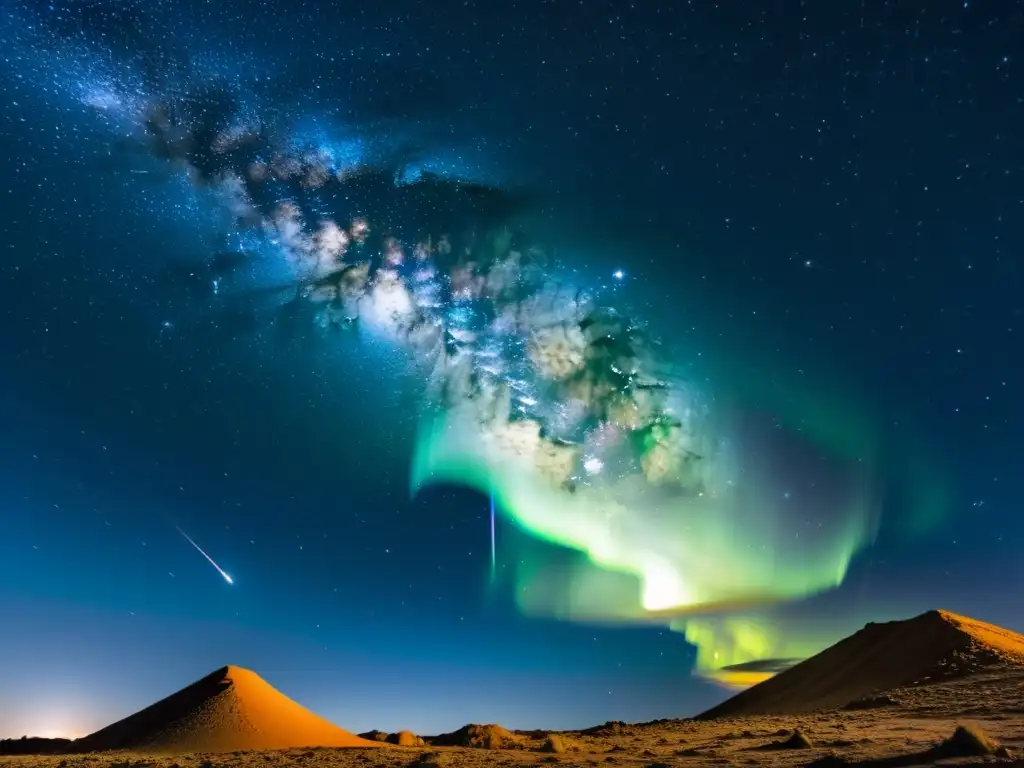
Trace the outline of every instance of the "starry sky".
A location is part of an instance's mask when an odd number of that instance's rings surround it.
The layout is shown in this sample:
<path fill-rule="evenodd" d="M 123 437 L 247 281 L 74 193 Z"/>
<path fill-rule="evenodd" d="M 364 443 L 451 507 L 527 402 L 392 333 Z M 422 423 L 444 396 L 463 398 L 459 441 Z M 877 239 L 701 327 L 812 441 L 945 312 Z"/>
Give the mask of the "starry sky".
<path fill-rule="evenodd" d="M 576 283 L 608 295 L 648 323 L 663 355 L 717 401 L 789 423 L 818 457 L 827 436 L 855 466 L 872 465 L 870 523 L 835 588 L 787 595 L 772 619 L 780 640 L 763 657 L 811 653 L 864 624 L 941 607 L 1024 631 L 1019 592 L 1022 404 L 1024 93 L 1019 57 L 1024 5 L 975 0 L 736 3 L 578 0 L 415 2 L 0 0 L 0 522 L 0 736 L 87 734 L 228 663 L 252 668 L 285 693 L 351 731 L 409 728 L 429 735 L 473 722 L 556 729 L 695 714 L 730 694 L 700 671 L 700 643 L 678 626 L 612 611 L 597 621 L 523 605 L 514 571 L 527 559 L 571 582 L 576 542 L 537 534 L 546 517 L 499 493 L 493 565 L 489 495 L 457 472 L 409 493 L 422 433 L 424 379 L 379 335 L 329 331 L 279 298 L 291 245 L 243 223 L 251 211 L 201 176 L 196 156 L 158 150 L 143 116 L 169 104 L 185 112 L 211 90 L 228 95 L 233 119 L 269 125 L 292 146 L 315 147 L 337 168 L 387 159 L 404 174 L 427 173 L 517 195 L 516 219 Z M 757 450 L 786 459 L 761 463 L 764 497 L 827 485 L 818 465 L 768 437 Z M 773 543 L 840 518 L 834 495 L 772 516 Z M 230 585 L 182 534 L 182 530 L 233 578 Z M 260 252 L 240 270 L 225 265 L 231 254 Z"/>

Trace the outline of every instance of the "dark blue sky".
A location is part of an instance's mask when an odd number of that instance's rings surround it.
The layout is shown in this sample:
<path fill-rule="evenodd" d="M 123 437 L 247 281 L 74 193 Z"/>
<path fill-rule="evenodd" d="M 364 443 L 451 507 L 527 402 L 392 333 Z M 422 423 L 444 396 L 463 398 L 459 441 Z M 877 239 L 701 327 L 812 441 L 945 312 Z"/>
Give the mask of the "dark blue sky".
<path fill-rule="evenodd" d="M 127 143 L 126 107 L 103 106 L 110 93 L 150 95 L 220 79 L 322 143 L 358 141 L 418 145 L 429 167 L 498 185 L 527 184 L 536 195 L 532 226 L 582 276 L 627 270 L 631 303 L 665 329 L 671 346 L 774 379 L 807 377 L 803 390 L 842 389 L 856 405 L 834 422 L 869 421 L 891 459 L 879 537 L 820 616 L 825 625 L 836 610 L 870 616 L 944 607 L 1024 630 L 1019 594 L 1022 403 L 1024 102 L 1019 53 L 1024 11 L 1018 2 L 782 2 L 760 11 L 755 4 L 562 2 L 431 3 L 134 2 L 0 2 L 0 232 L 0 606 L 0 736 L 94 730 L 229 662 L 253 668 L 288 694 L 350 729 L 450 730 L 470 721 L 550 728 L 693 714 L 726 693 L 691 676 L 694 649 L 665 628 L 587 626 L 520 616 L 507 583 L 488 584 L 488 500 L 464 488 L 435 488 L 408 500 L 418 381 L 382 346 L 330 343 L 302 330 L 282 338 L 247 311 L 213 313 L 167 272 L 222 248 L 226 219 L 209 192 L 189 185 L 177 168 Z M 949 503 L 945 518 L 922 530 L 912 500 L 933 493 Z M 179 524 L 236 579 L 229 587 L 174 529 Z M 501 521 L 498 539 L 527 538 Z"/>

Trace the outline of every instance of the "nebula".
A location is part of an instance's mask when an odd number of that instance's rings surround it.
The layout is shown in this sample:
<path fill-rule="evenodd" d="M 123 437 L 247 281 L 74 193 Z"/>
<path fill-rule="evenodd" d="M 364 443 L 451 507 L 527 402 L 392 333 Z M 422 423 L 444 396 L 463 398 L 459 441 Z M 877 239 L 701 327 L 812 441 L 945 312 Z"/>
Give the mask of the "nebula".
<path fill-rule="evenodd" d="M 464 180 L 412 172 L 407 148 L 374 147 L 351 134 L 309 142 L 279 117 L 261 120 L 259 109 L 219 85 L 174 91 L 173 97 L 136 83 L 119 89 L 105 69 L 102 77 L 74 88 L 82 105 L 104 113 L 135 148 L 173 168 L 219 200 L 239 237 L 254 247 L 236 251 L 229 264 L 215 256 L 207 272 L 216 295 L 225 273 L 241 269 L 258 253 L 276 258 L 276 274 L 287 278 L 267 293 L 282 298 L 280 321 L 300 303 L 324 331 L 349 330 L 402 349 L 426 384 L 410 484 L 413 494 L 431 483 L 459 483 L 493 495 L 502 513 L 530 536 L 577 554 L 569 566 L 528 557 L 515 569 L 515 600 L 527 615 L 579 621 L 651 624 L 672 628 L 698 647 L 697 671 L 718 679 L 746 681 L 779 668 L 766 662 L 818 650 L 782 633 L 769 608 L 833 589 L 843 582 L 854 556 L 872 540 L 878 526 L 882 478 L 873 440 L 830 429 L 831 413 L 856 422 L 855 406 L 787 393 L 771 407 L 744 392 L 769 384 L 747 374 L 741 387 L 688 375 L 687 361 L 616 297 L 624 274 L 582 280 L 529 237 L 520 215 L 531 196 Z"/>

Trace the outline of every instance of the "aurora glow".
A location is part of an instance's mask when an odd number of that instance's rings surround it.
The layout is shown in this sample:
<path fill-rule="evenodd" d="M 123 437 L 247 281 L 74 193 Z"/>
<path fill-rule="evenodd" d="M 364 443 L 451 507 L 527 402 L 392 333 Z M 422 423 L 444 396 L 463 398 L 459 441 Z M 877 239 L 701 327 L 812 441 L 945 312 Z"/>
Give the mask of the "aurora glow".
<path fill-rule="evenodd" d="M 664 449 L 607 435 L 617 429 L 606 424 L 581 449 L 570 449 L 583 456 L 601 450 L 602 460 L 628 471 L 571 474 L 572 491 L 550 473 L 551 454 L 536 426 L 508 420 L 503 413 L 482 422 L 474 404 L 455 409 L 425 424 L 415 467 L 414 488 L 436 481 L 460 482 L 482 489 L 493 487 L 515 523 L 537 538 L 580 551 L 587 557 L 572 568 L 527 564 L 517 571 L 516 600 L 523 613 L 577 621 L 659 623 L 681 632 L 699 648 L 698 670 L 712 676 L 722 667 L 776 656 L 784 648 L 779 627 L 767 616 L 745 618 L 752 609 L 816 594 L 841 584 L 853 555 L 870 540 L 876 520 L 877 501 L 872 477 L 858 463 L 818 457 L 815 445 L 738 422 L 726 425 L 715 462 L 696 491 L 687 492 L 681 484 L 667 487 L 661 475 L 644 474 L 644 451 Z M 812 653 L 833 638 L 817 638 L 790 652 Z M 723 622 L 707 615 L 738 612 L 742 616 Z M 734 673 L 721 676 L 736 683 Z"/>

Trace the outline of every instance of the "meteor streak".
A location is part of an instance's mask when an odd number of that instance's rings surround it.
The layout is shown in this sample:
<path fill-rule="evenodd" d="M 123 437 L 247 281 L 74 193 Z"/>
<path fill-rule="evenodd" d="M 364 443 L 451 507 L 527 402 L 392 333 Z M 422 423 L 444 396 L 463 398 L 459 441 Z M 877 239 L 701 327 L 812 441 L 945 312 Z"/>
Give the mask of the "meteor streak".
<path fill-rule="evenodd" d="M 193 539 L 179 527 L 175 526 L 178 531 L 220 574 L 228 584 L 234 584 L 232 577 L 219 566 Z"/>

